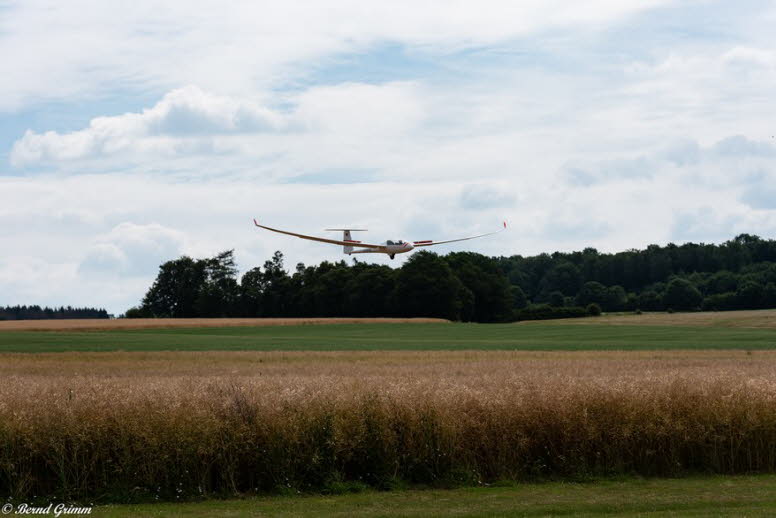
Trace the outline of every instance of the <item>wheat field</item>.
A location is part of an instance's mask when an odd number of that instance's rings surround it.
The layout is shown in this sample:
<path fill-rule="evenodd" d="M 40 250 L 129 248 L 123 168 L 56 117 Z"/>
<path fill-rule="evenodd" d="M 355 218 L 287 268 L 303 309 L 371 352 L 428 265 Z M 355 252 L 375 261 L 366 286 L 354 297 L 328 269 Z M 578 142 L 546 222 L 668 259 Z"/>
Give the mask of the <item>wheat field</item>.
<path fill-rule="evenodd" d="M 330 484 L 348 482 L 383 488 L 404 484 L 488 483 L 493 481 L 631 474 L 678 475 L 693 472 L 734 473 L 776 471 L 776 353 L 743 351 L 541 352 L 491 351 L 243 352 L 135 352 L 31 354 L 3 354 L 0 374 L 0 495 L 25 498 L 37 495 L 110 500 L 163 499 L 282 490 L 320 490 Z"/>
<path fill-rule="evenodd" d="M 352 324 L 397 323 L 445 323 L 449 320 L 434 318 L 338 318 L 330 317 L 310 318 L 292 318 L 151 318 L 131 319 L 67 319 L 45 320 L 14 320 L 0 321 L 0 332 L 7 331 L 99 331 L 145 329 L 170 329 L 193 328 L 233 327 L 294 326 L 303 325 Z"/>

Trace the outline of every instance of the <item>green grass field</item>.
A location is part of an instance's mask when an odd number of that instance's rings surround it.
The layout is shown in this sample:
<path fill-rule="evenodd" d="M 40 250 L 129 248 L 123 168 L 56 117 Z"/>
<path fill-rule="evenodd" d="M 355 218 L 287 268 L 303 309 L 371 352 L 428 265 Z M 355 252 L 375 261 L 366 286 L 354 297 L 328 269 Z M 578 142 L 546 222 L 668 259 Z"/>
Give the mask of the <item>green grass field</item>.
<path fill-rule="evenodd" d="M 469 517 L 516 516 L 718 516 L 773 516 L 776 512 L 776 475 L 731 477 L 696 477 L 680 479 L 651 479 L 603 480 L 590 483 L 557 483 L 523 484 L 506 487 L 470 488 L 447 490 L 418 490 L 387 492 L 368 492 L 330 496 L 257 497 L 240 500 L 212 500 L 206 502 L 108 506 L 94 508 L 93 516 L 114 518 L 227 516 L 236 518 L 265 516 L 288 517 L 323 516 L 414 517 L 450 516 Z"/>
<path fill-rule="evenodd" d="M 156 329 L 77 332 L 58 331 L 54 332 L 12 331 L 0 332 L 0 352 L 116 351 L 193 350 L 310 350 L 329 351 L 362 350 L 657 350 L 684 349 L 731 349 L 754 350 L 776 349 L 776 329 L 729 328 L 688 326 L 573 324 L 538 323 L 529 325 L 501 324 L 357 324 L 181 329 Z"/>

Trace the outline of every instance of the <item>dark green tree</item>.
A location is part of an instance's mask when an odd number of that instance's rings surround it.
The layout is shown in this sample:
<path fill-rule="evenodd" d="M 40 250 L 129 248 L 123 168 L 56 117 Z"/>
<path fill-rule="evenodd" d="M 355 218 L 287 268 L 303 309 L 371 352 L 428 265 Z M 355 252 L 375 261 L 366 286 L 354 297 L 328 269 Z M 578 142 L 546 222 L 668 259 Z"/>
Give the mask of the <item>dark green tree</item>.
<path fill-rule="evenodd" d="M 602 312 L 602 310 L 600 306 L 596 303 L 591 303 L 587 305 L 586 310 L 587 314 L 591 316 L 600 316 Z"/>
<path fill-rule="evenodd" d="M 579 268 L 571 262 L 566 261 L 562 261 L 551 268 L 544 276 L 540 284 L 540 291 L 545 294 L 549 295 L 552 291 L 558 291 L 565 295 L 575 295 L 579 290 L 581 286 L 581 276 Z"/>
<path fill-rule="evenodd" d="M 528 300 L 524 292 L 519 285 L 512 285 L 510 291 L 512 299 L 512 307 L 519 310 L 528 307 Z"/>
<path fill-rule="evenodd" d="M 757 309 L 763 307 L 764 295 L 764 289 L 762 285 L 752 280 L 747 280 L 742 283 L 736 292 L 736 298 L 739 306 L 743 309 Z"/>
<path fill-rule="evenodd" d="M 705 283 L 705 292 L 708 294 L 718 294 L 737 291 L 738 285 L 738 276 L 728 271 L 720 271 L 713 274 Z"/>
<path fill-rule="evenodd" d="M 586 306 L 592 303 L 597 304 L 602 307 L 606 305 L 608 301 L 609 295 L 607 288 L 601 283 L 594 281 L 585 282 L 576 296 L 576 304 L 579 306 Z"/>
<path fill-rule="evenodd" d="M 710 295 L 703 300 L 701 308 L 705 311 L 721 311 L 738 309 L 738 300 L 735 292 L 728 292 L 726 293 Z"/>
<path fill-rule="evenodd" d="M 290 316 L 292 305 L 293 295 L 291 292 L 291 280 L 284 268 L 283 263 L 283 255 L 280 251 L 276 251 L 271 259 L 264 263 L 261 284 L 262 288 L 261 297 L 261 307 L 262 311 L 261 316 L 268 317 L 275 317 Z"/>
<path fill-rule="evenodd" d="M 358 270 L 350 280 L 346 288 L 348 310 L 351 315 L 362 317 L 386 317 L 394 314 L 393 301 L 392 295 L 395 289 L 397 272 L 387 266 L 369 266 L 362 268 L 354 267 Z"/>
<path fill-rule="evenodd" d="M 603 310 L 610 312 L 624 310 L 627 303 L 627 295 L 623 287 L 618 285 L 608 287 L 606 295 L 606 300 L 603 306 Z"/>
<path fill-rule="evenodd" d="M 340 316 L 355 316 L 352 312 L 353 308 L 347 304 L 349 295 L 348 288 L 352 277 L 351 270 L 344 262 L 339 262 L 328 267 L 326 272 L 319 275 L 316 281 L 314 291 L 314 298 L 315 316 L 329 317 Z"/>
<path fill-rule="evenodd" d="M 463 311 L 462 316 L 466 320 L 473 320 L 479 322 L 492 322 L 509 320 L 512 314 L 513 296 L 506 278 L 492 259 L 479 254 L 467 252 L 450 253 L 446 258 L 454 274 L 471 293 L 472 301 L 470 310 Z M 462 298 L 462 303 L 466 302 L 466 298 Z"/>
<path fill-rule="evenodd" d="M 692 285 L 689 281 L 679 278 L 674 278 L 668 284 L 665 291 L 662 296 L 662 301 L 666 308 L 677 310 L 694 310 L 700 308 L 703 298 L 699 290 Z"/>
<path fill-rule="evenodd" d="M 195 303 L 196 314 L 201 317 L 231 317 L 240 315 L 240 291 L 237 279 L 237 269 L 232 249 L 219 254 L 212 258 L 204 260 L 204 266 L 205 276 Z"/>
<path fill-rule="evenodd" d="M 776 283 L 770 282 L 765 285 L 763 292 L 763 306 L 767 308 L 772 308 L 776 307 Z"/>
<path fill-rule="evenodd" d="M 196 260 L 186 256 L 169 261 L 161 265 L 156 279 L 142 301 L 141 309 L 154 317 L 175 318 L 198 317 L 196 304 L 202 286 L 207 276 L 206 269 L 206 261 Z"/>
<path fill-rule="evenodd" d="M 550 306 L 557 307 L 565 307 L 565 299 L 563 293 L 559 291 L 554 291 L 549 294 L 549 302 Z"/>
<path fill-rule="evenodd" d="M 265 287 L 264 276 L 260 267 L 255 267 L 247 272 L 242 276 L 240 286 L 242 315 L 248 317 L 260 317 L 263 313 L 263 309 L 262 298 Z"/>
<path fill-rule="evenodd" d="M 638 308 L 647 311 L 659 311 L 663 309 L 662 300 L 660 294 L 653 290 L 645 290 L 637 298 L 637 304 Z"/>
<path fill-rule="evenodd" d="M 398 273 L 396 289 L 394 296 L 397 304 L 397 311 L 401 316 L 422 317 L 436 317 L 456 320 L 460 319 L 464 303 L 465 288 L 461 282 L 453 273 L 448 263 L 435 253 L 424 250 L 416 253 L 407 260 Z"/>

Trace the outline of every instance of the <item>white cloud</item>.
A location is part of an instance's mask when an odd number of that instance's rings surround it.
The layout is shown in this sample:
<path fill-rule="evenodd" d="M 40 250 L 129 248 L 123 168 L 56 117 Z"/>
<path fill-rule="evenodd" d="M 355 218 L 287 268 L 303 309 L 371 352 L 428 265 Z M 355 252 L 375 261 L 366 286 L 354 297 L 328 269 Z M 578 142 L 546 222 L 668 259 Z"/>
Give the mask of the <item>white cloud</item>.
<path fill-rule="evenodd" d="M 14 143 L 10 158 L 13 165 L 17 166 L 109 156 L 124 152 L 167 155 L 200 150 L 213 151 L 212 147 L 203 145 L 194 138 L 280 130 L 284 122 L 280 115 L 254 103 L 206 93 L 194 85 L 169 92 L 157 104 L 141 113 L 128 113 L 123 115 L 98 117 L 92 120 L 87 128 L 69 133 L 62 134 L 51 131 L 40 134 L 28 130 L 23 137 Z"/>
<path fill-rule="evenodd" d="M 292 98 L 293 108 L 282 114 L 242 99 L 213 95 L 193 86 L 171 91 L 152 107 L 139 113 L 99 117 L 92 120 L 87 128 L 64 134 L 50 131 L 41 134 L 29 131 L 13 144 L 10 160 L 17 167 L 71 162 L 100 160 L 99 165 L 139 163 L 146 161 L 171 160 L 199 155 L 217 155 L 216 160 L 221 161 L 224 154 L 232 154 L 252 160 L 259 154 L 296 154 L 304 158 L 295 169 L 307 170 L 310 156 L 318 150 L 330 153 L 333 142 L 341 148 L 338 158 L 327 163 L 325 157 L 315 156 L 316 168 L 354 166 L 340 159 L 353 153 L 373 160 L 375 146 L 386 146 L 374 140 L 403 138 L 417 130 L 424 117 L 422 98 L 414 84 L 399 82 L 379 85 L 348 83 L 332 86 L 311 88 Z M 331 140 L 323 146 L 309 143 L 316 141 Z"/>
<path fill-rule="evenodd" d="M 654 133 L 689 135 L 704 143 L 740 133 L 744 127 L 748 135 L 773 136 L 772 125 L 766 122 L 765 113 L 772 113 L 772 105 L 768 91 L 776 81 L 776 50 L 744 47 L 725 48 L 684 49 L 670 52 L 667 56 L 654 62 L 637 61 L 625 67 L 626 84 L 617 95 L 630 105 L 631 117 L 646 121 Z"/>
<path fill-rule="evenodd" d="M 725 64 L 734 65 L 740 64 L 749 66 L 753 65 L 766 68 L 766 69 L 776 67 L 776 52 L 764 49 L 747 47 L 737 46 L 722 54 L 722 60 Z"/>
<path fill-rule="evenodd" d="M 331 2 L 235 1 L 226 8 L 222 2 L 208 1 L 193 4 L 181 1 L 157 2 L 138 0 L 124 5 L 93 0 L 74 0 L 65 4 L 48 0 L 26 0 L 7 3 L 0 19 L 0 53 L 3 57 L 4 80 L 0 83 L 0 110 L 14 110 L 42 100 L 68 99 L 99 96 L 119 85 L 129 89 L 171 90 L 184 84 L 194 84 L 221 94 L 243 94 L 265 89 L 309 67 L 309 63 L 322 61 L 338 53 L 363 51 L 379 41 L 391 41 L 440 52 L 500 42 L 551 28 L 600 26 L 666 2 L 660 1 L 625 2 L 608 0 L 595 0 L 581 4 L 542 1 L 526 2 L 497 1 L 452 3 L 442 0 L 420 3 L 404 0 L 387 3 L 346 0 Z"/>
<path fill-rule="evenodd" d="M 776 156 L 776 146 L 770 142 L 766 141 L 758 141 L 750 139 L 742 135 L 735 135 L 722 139 L 713 146 L 713 152 L 721 156 L 752 157 L 771 157 Z"/>
<path fill-rule="evenodd" d="M 697 208 L 686 210 L 678 210 L 675 217 L 674 228 L 672 233 L 674 240 L 681 242 L 685 241 L 704 242 L 722 242 L 742 233 L 752 233 L 771 238 L 776 231 L 776 212 L 752 212 L 741 206 L 716 207 L 706 206 L 701 206 Z"/>
<path fill-rule="evenodd" d="M 147 276 L 163 262 L 179 256 L 185 248 L 185 236 L 181 232 L 155 224 L 140 225 L 128 222 L 124 222 L 111 229 L 107 234 L 100 236 L 90 248 L 79 266 L 79 274 L 106 274 L 116 276 Z"/>
<path fill-rule="evenodd" d="M 292 118 L 306 128 L 345 137 L 349 137 L 354 135 L 367 137 L 399 135 L 406 132 L 415 130 L 422 121 L 424 115 L 420 95 L 411 83 L 393 83 L 378 85 L 351 83 L 345 83 L 334 86 L 325 86 L 312 88 L 304 92 L 296 100 L 297 106 Z"/>
<path fill-rule="evenodd" d="M 460 203 L 463 208 L 473 210 L 479 210 L 493 208 L 504 208 L 513 207 L 516 201 L 516 197 L 509 184 L 473 184 L 464 186 L 461 192 L 460 199 Z"/>

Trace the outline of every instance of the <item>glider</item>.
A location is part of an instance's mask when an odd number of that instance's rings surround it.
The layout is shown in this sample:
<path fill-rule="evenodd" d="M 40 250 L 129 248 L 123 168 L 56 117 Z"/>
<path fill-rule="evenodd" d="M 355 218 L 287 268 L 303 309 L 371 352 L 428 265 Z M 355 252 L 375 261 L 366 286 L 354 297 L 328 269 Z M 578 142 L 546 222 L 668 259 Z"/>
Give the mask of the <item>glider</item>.
<path fill-rule="evenodd" d="M 264 226 L 254 219 L 254 224 L 258 227 L 275 232 L 309 240 L 343 246 L 343 254 L 379 253 L 386 254 L 393 260 L 395 255 L 409 252 L 416 248 L 474 239 L 496 234 L 506 229 L 506 222 L 503 222 L 503 228 L 497 231 L 462 238 L 439 241 L 428 240 L 416 241 L 390 240 L 380 244 L 371 244 L 352 239 L 351 232 L 363 232 L 367 229 L 324 229 L 328 231 L 343 231 L 343 236 L 342 240 L 324 238 L 306 235 Z"/>

